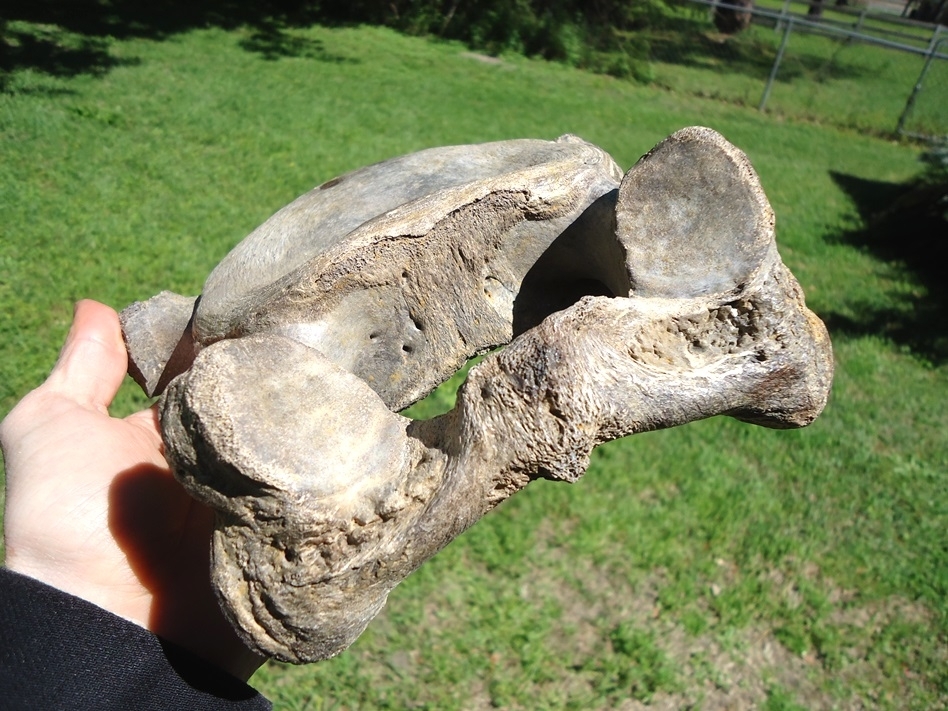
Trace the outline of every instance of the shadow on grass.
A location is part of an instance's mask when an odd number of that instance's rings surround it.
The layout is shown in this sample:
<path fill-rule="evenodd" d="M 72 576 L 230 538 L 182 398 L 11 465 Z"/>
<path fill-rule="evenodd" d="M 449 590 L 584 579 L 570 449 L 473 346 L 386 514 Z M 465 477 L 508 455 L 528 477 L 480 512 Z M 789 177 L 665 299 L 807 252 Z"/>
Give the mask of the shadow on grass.
<path fill-rule="evenodd" d="M 278 21 L 266 21 L 255 26 L 250 37 L 238 43 L 243 49 L 258 53 L 265 59 L 273 61 L 286 57 L 296 57 L 312 59 L 325 62 L 340 63 L 354 63 L 358 61 L 354 59 L 331 54 L 324 49 L 323 43 L 315 39 L 293 35 Z"/>
<path fill-rule="evenodd" d="M 151 2 L 123 0 L 6 0 L 0 19 L 0 92 L 9 90 L 11 73 L 21 69 L 30 69 L 53 76 L 102 75 L 118 65 L 131 62 L 110 55 L 110 39 L 146 38 L 158 41 L 192 29 L 214 27 L 226 29 L 249 27 L 252 35 L 240 45 L 272 61 L 286 56 L 338 62 L 353 60 L 331 55 L 316 41 L 295 35 L 292 30 L 320 23 L 337 24 L 340 18 L 358 16 L 358 7 L 342 11 L 343 3 L 323 3 L 313 0 L 155 0 Z M 651 61 L 744 74 L 762 80 L 767 77 L 776 54 L 778 36 L 760 27 L 729 37 L 716 32 L 704 13 L 678 10 L 675 14 L 654 16 L 647 27 L 629 34 L 636 39 L 648 42 Z M 778 80 L 785 83 L 801 77 L 817 81 L 859 75 L 858 69 L 835 60 L 798 50 L 783 63 Z"/>
<path fill-rule="evenodd" d="M 0 16 L 0 92 L 9 90 L 11 74 L 18 70 L 29 69 L 52 76 L 104 75 L 116 66 L 135 63 L 135 60 L 119 59 L 110 54 L 111 39 L 143 38 L 159 40 L 193 29 L 215 27 L 230 29 L 249 26 L 253 34 L 240 45 L 271 60 L 283 57 L 303 57 L 326 61 L 353 61 L 329 54 L 318 42 L 294 35 L 291 29 L 309 26 L 317 21 L 318 3 L 295 0 L 159 0 L 153 2 L 138 2 L 134 0 L 74 0 L 67 2 L 52 0 L 7 0 Z"/>
<path fill-rule="evenodd" d="M 821 314 L 830 329 L 852 335 L 881 335 L 938 365 L 948 362 L 948 281 L 944 278 L 948 255 L 948 186 L 941 184 L 898 184 L 864 179 L 831 171 L 831 177 L 853 200 L 868 228 L 839 235 L 838 240 L 865 250 L 904 271 L 919 287 L 897 307 L 886 309 L 874 307 L 864 308 L 857 318 L 833 312 Z"/>
<path fill-rule="evenodd" d="M 764 26 L 755 25 L 747 31 L 731 35 L 720 34 L 706 17 L 681 16 L 667 19 L 658 29 L 648 31 L 651 61 L 693 68 L 702 68 L 741 74 L 764 81 L 768 78 L 776 57 L 781 36 Z M 860 77 L 867 71 L 839 59 L 842 44 L 826 44 L 832 52 L 825 55 L 791 47 L 780 66 L 776 79 L 780 83 L 789 83 L 795 80 L 820 81 Z"/>
<path fill-rule="evenodd" d="M 66 77 L 82 74 L 103 75 L 115 66 L 134 62 L 110 57 L 107 39 L 73 34 L 54 26 L 42 26 L 29 29 L 6 29 L 0 37 L 0 70 L 7 72 L 20 68 L 31 68 L 53 76 Z"/>

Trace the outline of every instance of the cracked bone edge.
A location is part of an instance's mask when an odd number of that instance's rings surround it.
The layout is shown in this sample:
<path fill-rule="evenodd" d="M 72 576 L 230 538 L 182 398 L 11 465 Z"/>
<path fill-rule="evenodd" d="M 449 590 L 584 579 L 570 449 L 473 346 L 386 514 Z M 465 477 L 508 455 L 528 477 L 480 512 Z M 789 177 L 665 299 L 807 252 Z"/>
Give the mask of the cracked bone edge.
<path fill-rule="evenodd" d="M 274 334 L 218 343 L 200 354 L 191 372 L 173 382 L 162 404 L 162 424 L 169 459 L 186 488 L 220 514 L 214 540 L 213 580 L 225 610 L 247 643 L 266 655 L 294 662 L 323 660 L 348 646 L 381 608 L 391 588 L 504 498 L 539 477 L 573 481 L 585 471 L 592 447 L 604 441 L 721 414 L 772 427 L 798 427 L 810 423 L 824 407 L 832 379 L 832 351 L 823 323 L 805 307 L 802 290 L 781 262 L 773 245 L 773 219 L 766 201 L 752 190 L 743 193 L 744 206 L 712 201 L 707 209 L 749 213 L 759 232 L 736 229 L 707 232 L 704 239 L 751 241 L 743 267 L 695 286 L 686 280 L 676 289 L 667 279 L 649 285 L 638 276 L 664 272 L 625 265 L 641 292 L 630 298 L 587 297 L 547 318 L 471 371 L 453 412 L 428 422 L 412 422 L 391 413 L 366 384 L 301 344 Z M 665 145 L 675 152 L 718 140 L 717 135 L 690 132 Z M 725 173 L 745 170 L 738 154 L 721 145 L 704 158 L 731 161 Z M 623 220 L 616 220 L 617 238 L 631 255 Z M 671 244 L 664 252 L 688 260 L 694 255 Z M 247 388 L 247 373 L 260 373 L 254 388 Z M 752 170 L 741 179 L 759 190 Z M 658 191 L 650 199 L 657 202 L 669 196 Z"/>
<path fill-rule="evenodd" d="M 158 395 L 173 376 L 186 370 L 199 350 L 214 341 L 262 332 L 281 333 L 309 345 L 371 384 L 393 409 L 401 409 L 426 395 L 470 357 L 511 339 L 512 310 L 524 277 L 547 247 L 595 201 L 616 190 L 623 173 L 605 151 L 569 134 L 554 141 L 527 139 L 430 149 L 373 165 L 326 182 L 279 211 L 239 244 L 211 271 L 198 302 L 166 293 L 129 307 L 121 314 L 133 376 L 149 395 Z"/>

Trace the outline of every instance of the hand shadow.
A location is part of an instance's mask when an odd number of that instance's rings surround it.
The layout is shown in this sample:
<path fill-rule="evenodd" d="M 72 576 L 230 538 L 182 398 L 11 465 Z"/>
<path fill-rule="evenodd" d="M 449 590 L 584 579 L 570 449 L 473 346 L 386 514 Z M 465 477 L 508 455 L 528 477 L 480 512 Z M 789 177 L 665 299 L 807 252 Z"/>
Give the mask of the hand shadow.
<path fill-rule="evenodd" d="M 211 541 L 214 523 L 214 512 L 191 497 L 167 470 L 149 465 L 141 465 L 126 470 L 114 478 L 109 491 L 109 529 L 115 541 L 126 555 L 130 569 L 152 598 L 146 626 L 165 641 L 174 643 L 219 666 L 224 666 L 246 680 L 263 661 L 247 649 L 223 614 L 212 588 L 210 576 Z M 234 666 L 235 659 L 247 661 Z"/>

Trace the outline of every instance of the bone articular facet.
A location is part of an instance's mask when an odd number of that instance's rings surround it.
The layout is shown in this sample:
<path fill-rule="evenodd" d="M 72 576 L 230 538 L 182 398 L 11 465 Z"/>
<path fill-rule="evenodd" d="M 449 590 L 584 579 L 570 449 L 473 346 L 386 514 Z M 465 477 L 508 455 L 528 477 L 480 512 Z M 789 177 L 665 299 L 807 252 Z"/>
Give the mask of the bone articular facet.
<path fill-rule="evenodd" d="M 296 663 L 337 655 L 357 638 L 401 580 L 500 502 L 538 477 L 574 482 L 585 472 L 594 446 L 620 437 L 722 414 L 774 428 L 809 425 L 826 404 L 834 368 L 829 338 L 775 249 L 773 214 L 746 156 L 712 130 L 693 126 L 667 138 L 622 176 L 606 153 L 571 136 L 555 142 L 519 141 L 429 151 L 373 166 L 330 183 L 332 191 L 354 185 L 353 215 L 326 215 L 346 208 L 344 194 L 326 204 L 316 190 L 281 211 L 240 245 L 212 274 L 196 307 L 169 294 L 125 313 L 126 337 L 135 362 L 159 364 L 142 380 L 162 386 L 161 421 L 168 460 L 189 492 L 218 512 L 211 574 L 224 610 L 249 646 L 268 656 Z M 429 393 L 469 357 L 505 343 L 471 371 L 452 411 L 429 421 L 412 421 L 393 412 Z M 150 355 L 136 323 L 164 334 L 161 355 Z M 241 287 L 238 276 L 260 262 L 265 273 Z"/>

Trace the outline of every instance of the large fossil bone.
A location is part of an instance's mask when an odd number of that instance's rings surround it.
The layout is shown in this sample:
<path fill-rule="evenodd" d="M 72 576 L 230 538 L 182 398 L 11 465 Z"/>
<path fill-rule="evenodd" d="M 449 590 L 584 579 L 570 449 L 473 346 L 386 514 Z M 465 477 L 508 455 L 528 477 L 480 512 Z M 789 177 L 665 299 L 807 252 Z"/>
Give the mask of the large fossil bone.
<path fill-rule="evenodd" d="M 217 336 L 235 336 L 200 344 L 189 370 L 172 380 L 162 400 L 161 419 L 168 457 L 184 486 L 219 513 L 213 545 L 213 580 L 226 612 L 247 643 L 268 656 L 296 662 L 326 659 L 352 644 L 400 580 L 500 502 L 537 477 L 574 481 L 585 472 L 592 448 L 606 440 L 722 414 L 775 428 L 809 424 L 825 406 L 834 364 L 824 325 L 805 307 L 801 290 L 776 253 L 772 211 L 745 156 L 710 129 L 689 128 L 666 139 L 629 170 L 616 191 L 611 159 L 572 138 L 562 143 L 588 157 L 547 171 L 544 166 L 476 180 L 480 197 L 468 200 L 470 185 L 442 187 L 352 231 L 339 243 L 360 253 L 360 258 L 346 263 L 348 251 L 322 246 L 305 263 L 277 276 L 278 289 L 252 286 L 241 308 L 221 307 Z M 454 368 L 461 358 L 517 336 L 471 371 L 453 411 L 430 421 L 411 421 L 391 411 L 432 389 L 449 371 L 434 361 L 445 356 Z M 365 360 L 359 354 L 376 342 L 362 325 L 374 303 L 385 314 L 370 327 L 379 330 L 391 318 L 399 337 L 385 341 L 383 355 Z M 561 196 L 562 212 L 523 208 L 546 190 Z M 402 312 L 423 325 L 410 353 L 403 350 Z M 497 308 L 487 276 L 501 283 L 506 297 Z M 138 307 L 126 324 L 162 308 Z M 554 229 L 539 239 L 531 219 Z M 502 187 L 520 179 L 517 199 Z M 409 249 L 422 240 L 438 249 Z"/>
<path fill-rule="evenodd" d="M 594 201 L 617 188 L 623 172 L 603 150 L 570 135 L 554 141 L 520 140 L 432 149 L 389 160 L 328 181 L 279 211 L 232 250 L 211 273 L 198 300 L 165 293 L 123 311 L 123 327 L 131 358 L 133 374 L 149 395 L 159 394 L 174 375 L 186 370 L 197 351 L 216 341 L 260 332 L 281 333 L 321 351 L 342 367 L 368 381 L 393 409 L 403 409 L 451 375 L 471 356 L 511 340 L 514 308 L 524 276 L 554 239 L 575 222 Z"/>

